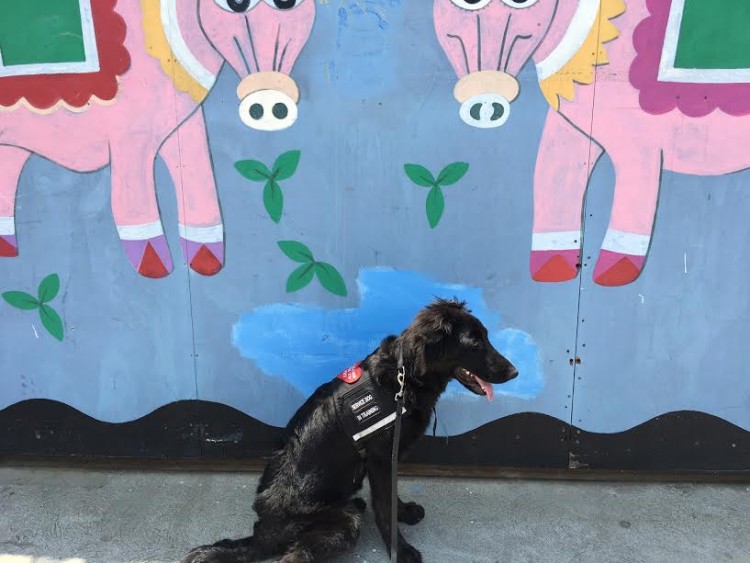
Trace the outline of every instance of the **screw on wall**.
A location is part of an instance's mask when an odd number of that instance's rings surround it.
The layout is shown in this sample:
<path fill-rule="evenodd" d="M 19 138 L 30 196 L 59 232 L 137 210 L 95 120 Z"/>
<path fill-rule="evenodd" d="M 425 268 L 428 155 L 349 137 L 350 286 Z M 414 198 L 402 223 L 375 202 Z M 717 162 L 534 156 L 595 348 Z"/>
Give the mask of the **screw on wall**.
<path fill-rule="evenodd" d="M 580 365 L 582 362 L 581 358 L 577 356 L 574 360 L 574 358 L 570 358 L 569 361 L 569 365 L 572 366 L 575 364 L 576 365 Z"/>

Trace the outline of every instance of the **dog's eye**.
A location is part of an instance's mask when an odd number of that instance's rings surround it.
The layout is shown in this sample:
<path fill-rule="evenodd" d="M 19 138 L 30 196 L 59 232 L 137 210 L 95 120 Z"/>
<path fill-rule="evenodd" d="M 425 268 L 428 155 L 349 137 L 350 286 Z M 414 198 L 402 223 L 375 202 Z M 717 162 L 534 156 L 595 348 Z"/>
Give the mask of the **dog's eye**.
<path fill-rule="evenodd" d="M 460 340 L 461 344 L 467 347 L 472 348 L 479 348 L 481 345 L 481 341 L 468 334 L 463 334 L 465 335 L 461 335 Z"/>

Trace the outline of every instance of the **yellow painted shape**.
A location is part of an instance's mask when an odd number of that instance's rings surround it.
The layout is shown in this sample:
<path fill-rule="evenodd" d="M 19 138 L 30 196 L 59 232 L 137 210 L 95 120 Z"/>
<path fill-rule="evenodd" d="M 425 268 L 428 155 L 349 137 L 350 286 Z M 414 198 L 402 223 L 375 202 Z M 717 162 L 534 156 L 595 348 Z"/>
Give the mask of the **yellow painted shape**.
<path fill-rule="evenodd" d="M 560 109 L 560 96 L 571 102 L 574 97 L 576 84 L 587 85 L 593 84 L 596 66 L 608 64 L 609 60 L 605 44 L 619 38 L 620 32 L 611 20 L 625 13 L 626 7 L 622 0 L 602 0 L 601 6 L 597 15 L 596 23 L 589 33 L 581 48 L 562 69 L 540 83 L 543 94 L 550 105 L 556 110 Z"/>
<path fill-rule="evenodd" d="M 162 26 L 159 0 L 141 0 L 143 15 L 143 27 L 145 35 L 146 49 L 148 54 L 159 61 L 163 70 L 170 78 L 177 89 L 188 94 L 195 102 L 200 103 L 206 98 L 208 91 L 196 80 L 190 74 L 179 62 L 173 52 Z"/>

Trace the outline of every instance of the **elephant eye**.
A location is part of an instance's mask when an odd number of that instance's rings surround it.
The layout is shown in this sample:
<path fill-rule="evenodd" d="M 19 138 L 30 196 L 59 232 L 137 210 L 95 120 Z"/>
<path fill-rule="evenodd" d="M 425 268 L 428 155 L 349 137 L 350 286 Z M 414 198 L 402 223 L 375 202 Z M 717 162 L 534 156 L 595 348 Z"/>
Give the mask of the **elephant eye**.
<path fill-rule="evenodd" d="M 237 13 L 243 13 L 248 11 L 257 5 L 260 0 L 214 0 L 218 6 L 226 11 Z"/>
<path fill-rule="evenodd" d="M 302 0 L 264 0 L 268 5 L 275 9 L 280 10 L 289 10 L 298 6 L 304 1 Z"/>
<path fill-rule="evenodd" d="M 538 2 L 538 0 L 502 0 L 504 4 L 510 7 L 515 8 L 526 8 L 530 7 Z"/>
<path fill-rule="evenodd" d="M 486 7 L 492 0 L 451 0 L 452 3 L 458 7 L 466 10 L 475 11 L 480 10 Z"/>

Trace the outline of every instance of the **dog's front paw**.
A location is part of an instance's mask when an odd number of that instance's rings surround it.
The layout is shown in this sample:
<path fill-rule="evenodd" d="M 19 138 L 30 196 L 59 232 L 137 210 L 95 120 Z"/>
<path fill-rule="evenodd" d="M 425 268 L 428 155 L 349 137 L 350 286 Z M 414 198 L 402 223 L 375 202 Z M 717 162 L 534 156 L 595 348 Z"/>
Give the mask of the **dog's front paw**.
<path fill-rule="evenodd" d="M 422 506 L 414 502 L 407 502 L 409 503 L 404 503 L 399 506 L 398 521 L 410 525 L 414 525 L 422 521 L 425 515 L 425 511 Z"/>
<path fill-rule="evenodd" d="M 215 551 L 211 546 L 202 546 L 192 550 L 182 559 L 180 563 L 229 563 L 237 560 L 229 554 Z"/>
<path fill-rule="evenodd" d="M 418 550 L 408 543 L 404 543 L 399 546 L 398 563 L 422 563 L 422 559 L 421 554 Z"/>
<path fill-rule="evenodd" d="M 205 558 L 207 557 L 206 548 L 209 546 L 199 546 L 189 551 L 180 561 L 180 563 L 205 563 L 210 560 Z"/>
<path fill-rule="evenodd" d="M 217 552 L 216 547 L 220 548 L 232 543 L 233 540 L 225 539 L 212 544 L 201 545 L 190 550 L 180 562 L 181 563 L 214 563 L 222 561 L 221 552 Z"/>
<path fill-rule="evenodd" d="M 180 561 L 180 563 L 196 563 L 200 560 L 199 556 L 205 554 L 206 550 L 210 548 L 210 545 L 203 545 L 190 549 L 184 557 Z"/>

